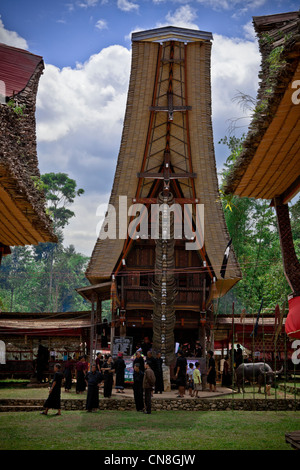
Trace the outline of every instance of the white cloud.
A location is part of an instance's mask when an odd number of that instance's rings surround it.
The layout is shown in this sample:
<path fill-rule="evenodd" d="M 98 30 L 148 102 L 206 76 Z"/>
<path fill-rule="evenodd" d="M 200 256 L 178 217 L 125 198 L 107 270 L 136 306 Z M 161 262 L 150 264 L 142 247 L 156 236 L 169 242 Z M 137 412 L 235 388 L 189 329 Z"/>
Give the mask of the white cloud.
<path fill-rule="evenodd" d="M 243 26 L 244 35 L 246 39 L 253 41 L 256 41 L 256 35 L 253 24 L 252 20 L 251 20 Z"/>
<path fill-rule="evenodd" d="M 138 11 L 139 9 L 139 5 L 128 0 L 117 0 L 117 5 L 120 10 L 127 12 L 135 10 Z"/>
<path fill-rule="evenodd" d="M 100 30 L 106 29 L 108 28 L 106 20 L 102 19 L 99 19 L 96 24 L 95 27 Z"/>
<path fill-rule="evenodd" d="M 99 0 L 84 0 L 82 1 L 77 3 L 78 6 L 82 8 L 84 8 L 93 7 L 97 5 Z"/>
<path fill-rule="evenodd" d="M 77 181 L 78 187 L 82 187 L 87 192 L 77 200 L 73 210 L 77 216 L 66 229 L 65 244 L 73 243 L 79 251 L 89 255 L 96 240 L 95 228 L 99 220 L 95 216 L 98 205 L 107 201 L 107 194 L 110 193 L 120 144 L 127 94 L 130 70 L 131 52 L 122 46 L 115 45 L 104 49 L 97 54 L 91 56 L 88 61 L 73 68 L 67 67 L 61 69 L 46 63 L 44 73 L 40 80 L 37 99 L 37 139 L 39 166 L 41 173 L 50 172 L 64 172 Z"/>
<path fill-rule="evenodd" d="M 268 0 L 170 0 L 152 0 L 154 4 L 168 3 L 181 4 L 199 4 L 211 8 L 216 11 L 220 11 L 224 10 L 226 11 L 235 10 L 234 16 L 239 16 L 237 15 L 243 14 L 250 10 L 254 10 L 264 5 Z"/>
<path fill-rule="evenodd" d="M 96 241 L 99 234 L 96 229 L 101 226 L 105 216 L 110 195 L 109 193 L 103 194 L 100 192 L 86 193 L 76 199 L 71 209 L 75 212 L 75 217 L 71 219 L 69 224 L 64 230 L 64 245 L 68 245 L 72 244 L 76 247 L 76 251 L 86 255 L 90 257 Z"/>
<path fill-rule="evenodd" d="M 256 42 L 214 34 L 214 39 L 212 47 L 211 73 L 212 89 L 212 113 L 215 144 L 225 135 L 228 135 L 231 120 L 239 119 L 235 124 L 241 128 L 236 128 L 235 135 L 239 136 L 242 132 L 246 132 L 251 119 L 250 113 L 245 113 L 240 105 L 232 100 L 239 92 L 247 94 L 256 99 L 258 84 L 258 73 L 261 60 L 257 44 Z M 224 147 L 215 146 L 218 168 L 225 162 Z"/>
<path fill-rule="evenodd" d="M 193 22 L 197 17 L 197 15 L 196 10 L 188 5 L 184 6 L 179 7 L 181 8 L 176 9 L 174 13 L 169 12 L 166 16 L 167 25 L 168 24 L 173 26 L 184 27 L 194 29 L 199 29 L 197 25 L 198 24 L 193 23 Z"/>
<path fill-rule="evenodd" d="M 0 14 L 0 43 L 2 43 L 15 47 L 23 49 L 28 49 L 28 44 L 26 40 L 13 31 L 7 30 L 4 25 Z"/>
<path fill-rule="evenodd" d="M 50 64 L 46 64 L 44 73 L 40 80 L 37 104 L 39 119 L 37 125 L 37 133 L 39 141 L 56 141 L 69 134 L 77 132 L 84 126 L 100 127 L 106 129 L 123 118 L 124 109 L 120 106 L 120 102 L 125 103 L 128 83 L 130 62 L 130 51 L 121 46 L 111 46 L 96 54 L 91 56 L 87 62 L 77 64 L 76 68 L 65 67 L 61 69 Z"/>

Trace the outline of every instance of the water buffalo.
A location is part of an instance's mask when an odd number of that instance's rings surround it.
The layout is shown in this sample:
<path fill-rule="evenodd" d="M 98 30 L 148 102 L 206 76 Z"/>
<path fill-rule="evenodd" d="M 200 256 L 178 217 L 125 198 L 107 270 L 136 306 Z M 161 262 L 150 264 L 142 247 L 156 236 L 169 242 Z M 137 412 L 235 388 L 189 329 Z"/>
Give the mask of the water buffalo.
<path fill-rule="evenodd" d="M 244 382 L 247 381 L 259 384 L 259 388 L 258 392 L 261 393 L 261 387 L 265 385 L 265 393 L 270 396 L 270 390 L 271 386 L 274 382 L 275 376 L 282 372 L 283 368 L 279 371 L 274 372 L 270 366 L 262 362 L 257 363 L 246 363 L 242 364 L 236 369 L 235 374 L 236 380 L 236 384 L 238 388 L 239 394 L 240 392 L 241 385 L 244 391 Z"/>

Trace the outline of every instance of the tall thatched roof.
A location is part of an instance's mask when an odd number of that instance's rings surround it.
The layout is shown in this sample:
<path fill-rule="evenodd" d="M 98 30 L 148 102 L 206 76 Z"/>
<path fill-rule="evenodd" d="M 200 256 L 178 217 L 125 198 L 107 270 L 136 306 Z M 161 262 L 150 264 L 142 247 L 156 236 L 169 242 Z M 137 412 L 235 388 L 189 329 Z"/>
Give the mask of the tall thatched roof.
<path fill-rule="evenodd" d="M 35 105 L 39 79 L 44 67 L 42 58 L 26 51 L 1 44 L 0 49 L 0 79 L 2 83 L 1 92 L 5 84 L 5 94 L 0 105 L 0 243 L 7 246 L 34 244 L 49 241 L 56 242 L 57 238 L 53 232 L 51 218 L 45 213 L 45 201 L 44 194 L 38 188 L 40 173 L 39 174 L 36 144 Z"/>
<path fill-rule="evenodd" d="M 244 149 L 235 164 L 227 179 L 225 186 L 225 192 L 250 197 L 269 199 L 282 196 L 283 202 L 287 202 L 300 190 L 300 106 L 299 101 L 300 59 L 300 21 L 299 12 L 291 12 L 275 15 L 254 17 L 253 22 L 259 41 L 260 50 L 262 58 L 260 75 L 260 84 L 257 97 L 257 104 L 249 130 L 244 143 Z"/>
<path fill-rule="evenodd" d="M 204 204 L 205 218 L 205 249 L 213 269 L 218 278 L 229 237 L 221 204 L 218 200 L 219 196 L 213 141 L 211 114 L 211 81 L 210 77 L 211 33 L 181 28 L 167 27 L 132 34 L 132 62 L 127 104 L 121 144 L 110 200 L 118 215 L 120 195 L 127 196 L 131 205 L 138 192 L 140 198 L 149 198 L 149 187 L 145 184 L 139 185 L 138 171 L 151 171 L 151 166 L 155 167 L 154 172 L 163 165 L 167 117 L 166 113 L 157 112 L 152 122 L 150 116 L 154 108 L 160 110 L 166 106 L 167 89 L 166 81 L 167 71 L 162 65 L 158 72 L 157 65 L 171 61 L 160 54 L 162 44 L 168 48 L 171 40 L 176 44 L 173 60 L 174 106 L 180 107 L 184 100 L 190 107 L 188 112 L 190 147 L 192 170 L 196 173 L 195 184 L 195 196 L 199 202 Z M 122 253 L 124 240 L 103 240 L 99 238 L 95 245 L 86 274 L 92 285 L 110 278 Z M 187 117 L 178 112 L 174 112 L 170 142 L 171 159 L 175 173 L 187 171 L 186 144 Z M 241 273 L 233 251 L 228 264 L 223 294 L 240 279 Z M 153 126 L 149 163 L 148 167 L 143 163 L 150 121 Z M 183 198 L 192 198 L 191 188 L 184 184 L 185 180 L 178 179 Z M 156 99 L 154 91 L 157 73 L 160 73 L 160 88 Z M 184 84 L 185 90 L 181 90 L 183 81 L 179 77 L 185 73 Z M 185 72 L 181 67 L 185 60 Z"/>

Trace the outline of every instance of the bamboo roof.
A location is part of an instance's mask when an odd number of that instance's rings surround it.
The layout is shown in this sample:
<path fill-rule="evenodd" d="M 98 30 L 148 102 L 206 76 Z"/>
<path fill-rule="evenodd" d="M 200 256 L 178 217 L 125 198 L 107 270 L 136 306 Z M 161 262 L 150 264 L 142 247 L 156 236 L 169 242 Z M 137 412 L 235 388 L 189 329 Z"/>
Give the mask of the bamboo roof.
<path fill-rule="evenodd" d="M 150 109 L 153 102 L 155 77 L 156 77 L 160 43 L 168 44 L 171 39 L 177 44 L 174 60 L 174 106 L 179 105 L 180 86 L 176 80 L 176 73 L 179 73 L 181 60 L 179 42 L 186 51 L 186 84 L 187 96 L 183 96 L 191 108 L 188 113 L 191 148 L 190 148 L 193 170 L 196 174 L 195 181 L 195 196 L 200 203 L 204 204 L 205 220 L 205 248 L 214 271 L 219 274 L 224 254 L 229 238 L 222 207 L 219 201 L 218 184 L 214 151 L 211 115 L 211 82 L 210 73 L 211 41 L 212 37 L 210 33 L 180 28 L 167 27 L 150 31 L 134 33 L 132 37 L 132 63 L 127 103 L 120 149 L 111 195 L 109 203 L 119 212 L 119 195 L 127 196 L 130 206 L 135 197 L 139 183 L 137 172 L 141 171 L 146 144 L 150 117 Z M 85 275 L 93 285 L 110 278 L 122 253 L 124 239 L 115 239 L 97 240 Z M 182 156 L 184 152 L 184 136 L 186 131 L 182 125 L 182 113 L 174 112 L 170 142 L 172 161 L 175 171 L 186 171 Z M 157 113 L 152 139 L 151 150 L 157 168 L 161 165 L 163 158 L 163 149 L 167 118 L 165 113 Z M 223 294 L 241 278 L 241 272 L 232 249 L 227 267 L 226 278 L 223 284 Z M 156 104 L 163 107 L 163 100 L 167 93 L 165 75 L 162 71 L 161 84 L 161 97 Z M 191 197 L 190 191 L 179 177 L 179 184 L 184 198 Z M 141 197 L 148 197 L 149 186 L 144 185 L 140 192 Z M 119 229 L 117 216 L 117 235 Z"/>
<path fill-rule="evenodd" d="M 0 243 L 7 246 L 38 244 L 40 242 L 56 242 L 57 238 L 54 234 L 50 217 L 46 214 L 44 194 L 36 186 L 35 181 L 40 178 L 36 149 L 35 118 L 35 105 L 38 82 L 44 67 L 42 58 L 23 50 L 0 44 L 0 80 L 6 84 L 6 91 L 5 102 L 0 105 Z M 19 107 L 23 106 L 23 110 L 20 115 L 15 112 L 14 106 Z M 13 97 L 14 102 L 13 106 L 8 106 L 7 101 Z"/>
<path fill-rule="evenodd" d="M 225 186 L 225 192 L 247 197 L 270 199 L 281 196 L 284 204 L 293 198 L 300 189 L 300 105 L 297 99 L 300 80 L 300 22 L 299 11 L 253 18 L 253 24 L 259 40 L 260 51 L 262 57 L 259 88 L 257 98 L 257 104 L 244 145 L 244 149 L 229 174 Z"/>

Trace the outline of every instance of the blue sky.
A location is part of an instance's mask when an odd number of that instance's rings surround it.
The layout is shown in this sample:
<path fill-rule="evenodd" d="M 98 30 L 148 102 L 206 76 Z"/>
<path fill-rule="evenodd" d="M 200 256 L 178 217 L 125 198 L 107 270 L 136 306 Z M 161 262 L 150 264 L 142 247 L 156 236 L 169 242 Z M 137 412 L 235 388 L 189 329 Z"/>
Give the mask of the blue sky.
<path fill-rule="evenodd" d="M 242 27 L 249 21 L 253 15 L 257 16 L 296 10 L 300 7 L 296 1 L 282 0 L 197 0 L 86 0 L 0 0 L 0 13 L 6 29 L 14 31 L 26 39 L 30 50 L 34 53 L 43 55 L 45 61 L 60 67 L 67 66 L 74 66 L 78 61 L 83 62 L 92 54 L 99 52 L 102 48 L 115 44 L 130 46 L 129 40 L 124 38 L 134 29 L 152 29 L 158 22 L 165 22 L 168 14 L 172 17 L 179 8 L 188 9 L 193 17 L 193 21 L 201 29 L 232 37 L 239 37 L 243 36 Z"/>
<path fill-rule="evenodd" d="M 183 26 L 212 32 L 214 37 L 212 51 L 212 105 L 214 137 L 217 167 L 220 172 L 227 156 L 226 147 L 217 143 L 227 133 L 230 119 L 243 118 L 237 122 L 243 127 L 236 130 L 236 135 L 246 131 L 250 119 L 232 99 L 239 90 L 256 98 L 260 57 L 252 25 L 252 17 L 296 10 L 300 8 L 297 2 L 288 0 L 76 0 L 0 0 L 0 41 L 26 49 L 44 57 L 45 71 L 40 80 L 37 103 L 37 137 L 40 172 L 61 171 L 68 173 L 86 193 L 76 201 L 74 208 L 76 216 L 65 231 L 65 244 L 73 243 L 78 251 L 90 255 L 96 239 L 96 227 L 105 211 L 110 193 L 120 144 L 130 70 L 130 32 L 167 25 Z"/>

